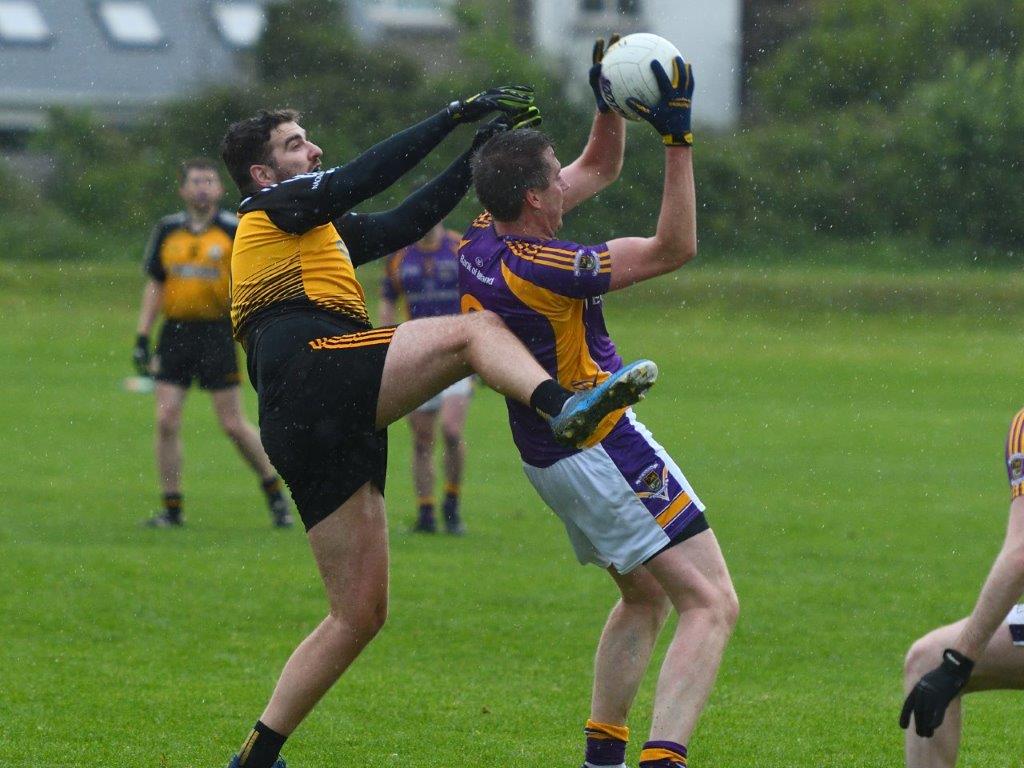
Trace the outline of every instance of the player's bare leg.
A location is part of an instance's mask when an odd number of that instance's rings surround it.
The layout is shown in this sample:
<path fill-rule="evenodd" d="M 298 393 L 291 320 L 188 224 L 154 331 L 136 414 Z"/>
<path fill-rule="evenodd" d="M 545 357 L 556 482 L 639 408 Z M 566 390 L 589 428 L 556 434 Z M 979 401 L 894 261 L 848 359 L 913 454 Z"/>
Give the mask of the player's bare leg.
<path fill-rule="evenodd" d="M 1024 647 L 1014 646 L 1005 627 L 999 628 L 981 655 L 976 660 L 973 672 L 963 694 L 987 690 L 1024 689 Z M 912 727 L 905 731 L 905 754 L 907 768 L 953 768 L 956 763 L 962 727 L 962 696 L 953 700 L 947 708 L 943 722 L 931 738 L 919 737 Z M 951 647 L 959 637 L 966 619 L 935 629 L 915 642 L 908 653 L 904 665 L 904 692 L 908 693 L 922 676 L 933 669 L 945 649 Z"/>
<path fill-rule="evenodd" d="M 613 608 L 604 626 L 595 657 L 593 690 L 590 717 L 595 722 L 625 727 L 630 708 L 649 664 L 656 641 L 671 607 L 667 595 L 653 576 L 642 566 L 627 574 L 619 574 L 613 567 L 608 570 L 621 592 L 621 598 Z"/>
<path fill-rule="evenodd" d="M 463 437 L 470 397 L 464 395 L 452 395 L 444 399 L 440 412 L 441 432 L 444 445 L 444 465 L 446 482 L 450 485 L 460 485 L 465 463 L 466 446 Z"/>
<path fill-rule="evenodd" d="M 528 404 L 536 388 L 550 377 L 497 316 L 489 312 L 473 312 L 465 315 L 430 318 L 409 321 L 398 326 L 390 345 L 384 367 L 377 410 L 377 427 L 382 428 L 392 423 L 451 384 L 475 372 L 492 388 L 504 395 Z"/>
<path fill-rule="evenodd" d="M 725 647 L 738 616 L 739 605 L 726 564 L 713 531 L 706 530 L 658 554 L 645 566 L 665 591 L 678 615 L 678 623 L 660 670 L 656 688 L 650 740 L 686 745 L 713 686 Z"/>
<path fill-rule="evenodd" d="M 164 494 L 173 494 L 180 493 L 182 458 L 182 446 L 180 434 L 183 407 L 187 394 L 187 389 L 176 385 L 158 381 L 155 386 L 156 422 L 155 450 L 160 484 Z"/>
<path fill-rule="evenodd" d="M 417 498 L 418 516 L 413 528 L 416 532 L 433 533 L 436 529 L 434 510 L 435 476 L 434 463 L 435 427 L 437 419 L 437 411 L 412 411 L 408 417 L 413 443 L 413 452 L 412 469 L 414 488 Z"/>
<path fill-rule="evenodd" d="M 276 472 L 263 448 L 258 431 L 255 426 L 246 419 L 242 410 L 240 387 L 234 386 L 211 391 L 211 399 L 220 427 L 232 441 L 243 458 L 262 480 L 272 479 Z"/>
<path fill-rule="evenodd" d="M 240 388 L 235 386 L 211 391 L 212 403 L 221 428 L 232 441 L 243 458 L 259 477 L 274 527 L 289 528 L 293 523 L 289 506 L 283 494 L 282 485 L 273 466 L 264 449 L 258 431 L 254 425 L 247 420 L 243 412 Z"/>
<path fill-rule="evenodd" d="M 466 446 L 463 436 L 470 398 L 468 395 L 450 395 L 444 399 L 440 410 L 441 432 L 444 445 L 444 465 L 446 485 L 443 506 L 446 531 L 451 534 L 462 535 L 465 531 L 459 508 L 459 501 L 462 478 L 465 464 Z"/>
<path fill-rule="evenodd" d="M 289 735 L 378 632 L 385 622 L 388 604 L 388 540 L 383 496 L 369 482 L 331 514 L 313 527 L 308 533 L 310 544 L 325 586 L 331 612 L 296 649 L 286 663 L 272 696 L 260 720 L 279 734 Z"/>

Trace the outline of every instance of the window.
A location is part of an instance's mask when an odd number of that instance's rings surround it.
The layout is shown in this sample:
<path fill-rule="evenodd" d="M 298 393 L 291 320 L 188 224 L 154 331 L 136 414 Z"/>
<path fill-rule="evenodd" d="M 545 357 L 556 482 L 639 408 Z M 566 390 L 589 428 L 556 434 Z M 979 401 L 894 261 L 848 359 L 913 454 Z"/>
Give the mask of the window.
<path fill-rule="evenodd" d="M 29 0 L 7 0 L 0 3 L 0 42 L 4 43 L 33 44 L 44 44 L 50 41 L 52 36 L 50 30 L 37 5 Z"/>
<path fill-rule="evenodd" d="M 234 48 L 245 49 L 253 47 L 259 40 L 266 26 L 266 15 L 264 9 L 255 3 L 249 2 L 216 2 L 213 7 L 213 13 L 214 21 L 218 31 L 225 42 Z"/>
<path fill-rule="evenodd" d="M 605 10 L 605 4 L 604 0 L 581 0 L 580 5 L 581 10 L 585 12 L 601 12 Z"/>
<path fill-rule="evenodd" d="M 638 16 L 640 13 L 640 0 L 618 0 L 618 9 L 620 14 L 630 16 Z"/>
<path fill-rule="evenodd" d="M 452 10 L 455 0 L 369 0 L 368 11 L 370 19 L 379 24 L 392 27 L 426 31 L 449 29 L 453 24 Z"/>
<path fill-rule="evenodd" d="M 139 47 L 155 47 L 164 42 L 164 35 L 151 10 L 146 3 L 127 0 L 111 1 L 99 2 L 97 9 L 97 13 L 106 33 L 113 42 L 122 46 Z"/>

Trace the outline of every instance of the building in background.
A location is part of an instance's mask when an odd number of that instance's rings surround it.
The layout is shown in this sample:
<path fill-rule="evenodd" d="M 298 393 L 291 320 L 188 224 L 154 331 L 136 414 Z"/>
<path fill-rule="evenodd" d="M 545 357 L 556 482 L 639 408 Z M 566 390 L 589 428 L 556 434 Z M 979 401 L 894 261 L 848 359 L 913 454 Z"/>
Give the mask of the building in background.
<path fill-rule="evenodd" d="M 125 116 L 198 87 L 239 82 L 245 75 L 245 51 L 257 43 L 266 23 L 265 0 L 0 0 L 0 133 L 8 135 L 43 125 L 49 107 L 89 107 L 107 110 L 116 117 Z"/>
<path fill-rule="evenodd" d="M 248 61 L 245 52 L 257 43 L 267 23 L 267 6 L 277 0 L 0 0 L 0 144 L 12 147 L 11 139 L 43 124 L 48 109 L 55 106 L 100 108 L 116 120 L 207 85 L 237 85 L 245 81 Z M 512 36 L 522 46 L 572 73 L 570 97 L 582 103 L 591 98 L 585 78 L 594 37 L 649 30 L 672 40 L 695 66 L 697 83 L 694 117 L 697 124 L 726 128 L 739 119 L 742 57 L 741 0 L 508 0 L 480 0 L 495 9 L 494 18 L 510 19 Z M 367 41 L 399 46 L 417 53 L 424 66 L 436 72 L 459 67 L 455 0 L 344 0 L 350 29 Z"/>
<path fill-rule="evenodd" d="M 508 31 L 522 44 L 571 72 L 573 87 L 568 96 L 583 103 L 592 97 L 586 79 L 593 39 L 613 33 L 652 32 L 671 40 L 696 69 L 695 124 L 725 129 L 734 126 L 740 118 L 742 67 L 742 0 L 524 0 L 484 0 L 513 19 L 514 29 Z M 397 41 L 414 48 L 426 65 L 438 69 L 457 65 L 455 46 L 443 44 L 455 33 L 455 0 L 348 0 L 351 23 L 359 34 L 369 40 Z"/>

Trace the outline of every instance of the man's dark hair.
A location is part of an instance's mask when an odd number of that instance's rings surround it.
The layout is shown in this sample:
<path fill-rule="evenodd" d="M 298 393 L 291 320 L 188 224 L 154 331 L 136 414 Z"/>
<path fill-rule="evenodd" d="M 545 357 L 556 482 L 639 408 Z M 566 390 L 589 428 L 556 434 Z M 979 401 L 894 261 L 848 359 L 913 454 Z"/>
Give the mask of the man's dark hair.
<path fill-rule="evenodd" d="M 522 212 L 525 192 L 529 189 L 543 190 L 549 186 L 549 166 L 544 157 L 544 152 L 554 144 L 546 134 L 532 129 L 522 129 L 497 134 L 488 140 L 472 158 L 473 183 L 478 199 L 497 221 L 514 221 Z"/>
<path fill-rule="evenodd" d="M 220 174 L 220 167 L 218 163 L 210 158 L 202 157 L 194 157 L 184 161 L 179 165 L 178 174 L 178 178 L 179 184 L 184 184 L 192 170 L 208 170 Z"/>
<path fill-rule="evenodd" d="M 221 143 L 221 155 L 230 174 L 242 194 L 247 195 L 258 191 L 255 183 L 250 176 L 249 169 L 253 164 L 268 164 L 270 158 L 269 143 L 271 132 L 282 123 L 299 121 L 300 115 L 298 111 L 286 108 L 273 110 L 261 110 L 254 116 L 234 123 L 230 125 Z"/>

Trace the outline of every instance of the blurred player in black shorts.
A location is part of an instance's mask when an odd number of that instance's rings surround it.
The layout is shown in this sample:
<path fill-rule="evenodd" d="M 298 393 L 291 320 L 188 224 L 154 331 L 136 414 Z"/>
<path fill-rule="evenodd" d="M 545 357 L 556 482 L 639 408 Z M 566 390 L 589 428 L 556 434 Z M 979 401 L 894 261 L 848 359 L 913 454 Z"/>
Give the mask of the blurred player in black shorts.
<path fill-rule="evenodd" d="M 321 170 L 322 149 L 310 141 L 293 110 L 264 111 L 229 128 L 221 149 L 226 164 L 243 196 L 232 261 L 232 319 L 235 334 L 246 350 L 249 375 L 259 397 L 260 428 L 264 446 L 290 488 L 326 588 L 330 613 L 293 652 L 261 717 L 231 765 L 252 768 L 283 766 L 278 753 L 289 735 L 383 626 L 388 608 L 388 539 L 384 505 L 387 426 L 457 381 L 475 372 L 496 390 L 543 413 L 556 436 L 568 442 L 583 441 L 610 410 L 639 399 L 657 375 L 653 362 L 635 366 L 632 373 L 575 395 L 554 381 L 492 312 L 412 320 L 396 327 L 372 328 L 355 267 L 415 242 L 455 207 L 470 185 L 469 161 L 474 148 L 496 132 L 538 123 L 531 88 L 502 86 L 459 101 L 369 149 L 343 166 Z M 351 208 L 386 189 L 424 158 L 458 125 L 474 122 L 497 110 L 504 114 L 477 132 L 473 142 L 444 172 L 391 211 L 355 214 Z"/>
<path fill-rule="evenodd" d="M 144 269 L 149 278 L 143 293 L 133 360 L 141 376 L 152 374 L 156 382 L 156 453 L 164 509 L 146 521 L 152 527 L 179 526 L 183 524 L 181 482 L 182 448 L 180 430 L 183 402 L 193 381 L 210 392 L 219 424 L 259 477 L 275 527 L 288 527 L 293 523 L 280 481 L 261 444 L 257 430 L 242 414 L 239 384 L 240 380 L 236 347 L 231 334 L 229 296 L 230 262 L 233 240 L 238 223 L 235 216 L 218 208 L 224 190 L 216 166 L 212 160 L 194 159 L 181 164 L 179 191 L 187 210 L 163 218 L 155 229 L 146 250 Z M 165 315 L 154 359 L 149 357 L 149 334 L 158 314 Z"/>

